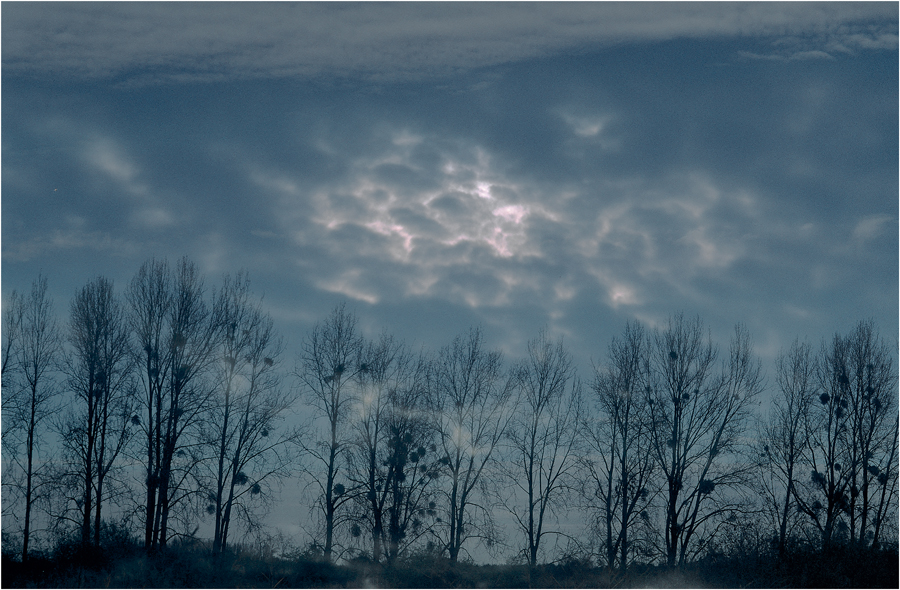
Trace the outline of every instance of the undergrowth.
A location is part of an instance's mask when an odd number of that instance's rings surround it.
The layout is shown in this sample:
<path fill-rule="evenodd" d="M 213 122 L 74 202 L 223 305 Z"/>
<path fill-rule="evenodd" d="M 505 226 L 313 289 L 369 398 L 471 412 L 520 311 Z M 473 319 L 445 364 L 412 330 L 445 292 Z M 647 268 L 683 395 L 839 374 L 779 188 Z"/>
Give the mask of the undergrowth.
<path fill-rule="evenodd" d="M 898 588 L 898 554 L 896 549 L 874 551 L 839 548 L 827 554 L 806 549 L 792 550 L 781 563 L 730 556 L 711 557 L 681 568 L 645 565 L 634 566 L 625 577 L 582 561 L 539 566 L 531 571 L 526 565 L 479 565 L 468 563 L 453 564 L 445 558 L 432 555 L 411 556 L 389 567 L 362 559 L 336 566 L 307 556 L 287 559 L 236 551 L 213 556 L 204 546 L 172 547 L 151 556 L 134 544 L 85 550 L 74 544 L 62 544 L 50 555 L 35 555 L 24 564 L 5 553 L 2 558 L 2 587 L 7 588 L 414 588 L 730 588 Z"/>

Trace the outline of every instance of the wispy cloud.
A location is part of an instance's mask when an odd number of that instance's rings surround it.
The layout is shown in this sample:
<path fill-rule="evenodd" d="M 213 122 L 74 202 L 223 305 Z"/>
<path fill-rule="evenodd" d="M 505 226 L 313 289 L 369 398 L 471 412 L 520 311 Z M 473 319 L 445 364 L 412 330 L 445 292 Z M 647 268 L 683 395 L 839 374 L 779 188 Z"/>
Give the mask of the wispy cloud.
<path fill-rule="evenodd" d="M 544 324 L 588 357 L 629 317 L 652 324 L 675 310 L 702 314 L 714 325 L 743 320 L 776 352 L 780 333 L 817 335 L 835 317 L 867 309 L 896 322 L 896 53 L 896 4 L 884 3 L 473 3 L 188 4 L 184 3 L 3 3 L 3 278 L 27 282 L 36 268 L 89 276 L 121 258 L 126 278 L 146 256 L 192 256 L 214 282 L 222 272 L 247 269 L 286 329 L 301 330 L 337 299 L 352 298 L 370 323 L 438 341 L 469 323 L 483 322 L 511 354 Z"/>
<path fill-rule="evenodd" d="M 7 3 L 3 6 L 3 66 L 6 71 L 53 76 L 126 79 L 133 83 L 283 76 L 362 75 L 378 78 L 418 77 L 510 62 L 598 45 L 712 36 L 802 38 L 813 45 L 806 52 L 897 47 L 896 6 L 889 3 L 621 3 L 597 3 L 394 3 L 221 3 L 212 8 L 204 3 Z M 883 18 L 894 18 L 894 25 L 885 30 Z"/>

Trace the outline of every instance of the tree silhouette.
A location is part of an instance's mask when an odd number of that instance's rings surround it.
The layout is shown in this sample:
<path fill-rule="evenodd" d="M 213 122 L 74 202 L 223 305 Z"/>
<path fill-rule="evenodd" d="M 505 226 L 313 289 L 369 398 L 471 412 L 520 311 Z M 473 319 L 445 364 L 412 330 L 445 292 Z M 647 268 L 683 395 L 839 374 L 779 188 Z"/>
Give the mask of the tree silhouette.
<path fill-rule="evenodd" d="M 206 429 L 206 443 L 212 448 L 213 492 L 209 494 L 207 509 L 215 517 L 213 551 L 220 553 L 225 550 L 233 515 L 239 510 L 249 524 L 255 524 L 257 519 L 252 518 L 249 499 L 259 498 L 270 479 L 285 475 L 290 461 L 289 444 L 299 436 L 296 430 L 283 433 L 276 432 L 277 423 L 294 402 L 293 396 L 280 387 L 277 364 L 284 345 L 275 333 L 272 321 L 251 298 L 249 280 L 244 273 L 233 278 L 226 276 L 214 306 L 213 317 L 222 332 L 217 340 L 222 357 L 215 372 L 216 394 L 211 400 Z"/>
<path fill-rule="evenodd" d="M 715 520 L 740 510 L 740 503 L 729 500 L 725 493 L 746 483 L 751 470 L 747 462 L 737 460 L 741 455 L 739 447 L 753 401 L 762 388 L 759 363 L 753 359 L 749 335 L 740 325 L 736 328 L 727 359 L 720 373 L 716 371 L 717 350 L 709 339 L 704 340 L 702 323 L 699 319 L 687 320 L 681 314 L 671 317 L 664 329 L 655 331 L 650 354 L 651 382 L 647 390 L 651 427 L 651 446 L 657 465 L 665 479 L 664 502 L 665 510 L 664 545 L 667 565 L 682 565 L 704 549 L 715 529 L 704 532 Z"/>
<path fill-rule="evenodd" d="M 404 547 L 423 535 L 428 527 L 427 506 L 433 475 L 434 448 L 432 433 L 426 426 L 422 396 L 427 365 L 423 357 L 414 355 L 403 344 L 383 333 L 379 340 L 366 344 L 363 356 L 366 360 L 367 370 L 357 375 L 359 393 L 349 422 L 354 432 L 352 449 L 349 455 L 349 477 L 355 489 L 360 522 L 365 524 L 372 541 L 372 560 L 393 562 Z"/>
<path fill-rule="evenodd" d="M 194 264 L 183 257 L 172 272 L 166 261 L 152 259 L 144 263 L 132 281 L 127 296 L 130 307 L 130 319 L 140 371 L 142 417 L 136 416 L 146 442 L 146 490 L 144 543 L 148 550 L 165 547 L 169 537 L 170 518 L 193 492 L 190 478 L 202 458 L 195 450 L 197 430 L 213 389 L 206 379 L 212 360 L 219 329 L 204 298 L 203 280 Z"/>
<path fill-rule="evenodd" d="M 571 492 L 572 478 L 575 472 L 583 409 L 581 386 L 576 377 L 572 361 L 561 340 L 552 342 L 543 329 L 535 340 L 528 341 L 526 358 L 512 369 L 512 388 L 517 401 L 505 435 L 509 450 L 507 477 L 514 495 L 505 502 L 525 539 L 525 550 L 529 565 L 533 568 L 537 565 L 541 542 L 546 535 L 561 535 L 558 529 L 548 528 L 550 517 L 559 510 L 567 492 Z"/>
<path fill-rule="evenodd" d="M 72 302 L 68 339 L 72 349 L 67 356 L 65 366 L 68 386 L 75 396 L 74 406 L 61 426 L 64 446 L 75 463 L 77 478 L 81 487 L 81 496 L 74 499 L 81 519 L 81 543 L 88 546 L 93 529 L 93 544 L 99 545 L 103 503 L 107 477 L 130 436 L 132 397 L 129 335 L 124 311 L 113 291 L 112 282 L 101 276 L 79 290 Z"/>
<path fill-rule="evenodd" d="M 820 533 L 823 551 L 834 545 L 836 532 L 846 530 L 852 543 L 870 543 L 877 546 L 885 511 L 884 500 L 893 498 L 896 484 L 896 427 L 893 419 L 896 415 L 896 374 L 891 357 L 870 322 L 860 322 L 848 336 L 835 335 L 829 344 L 822 346 L 817 365 L 818 398 L 811 404 L 807 424 L 807 441 L 806 458 L 810 476 L 798 489 L 797 498 L 799 507 Z"/>
<path fill-rule="evenodd" d="M 627 323 L 621 338 L 614 338 L 609 348 L 607 365 L 602 369 L 596 369 L 592 387 L 598 415 L 592 415 L 585 426 L 591 454 L 585 462 L 585 493 L 592 508 L 598 512 L 597 526 L 603 540 L 604 555 L 608 568 L 613 569 L 617 563 L 621 573 L 625 573 L 637 539 L 638 530 L 648 526 L 650 505 L 657 492 L 651 441 L 651 426 L 649 408 L 644 391 L 648 382 L 649 342 L 642 326 L 637 323 Z"/>
<path fill-rule="evenodd" d="M 779 560 L 784 560 L 787 545 L 788 525 L 797 515 L 795 496 L 808 442 L 806 424 L 815 395 L 815 360 L 808 344 L 795 340 L 788 351 L 782 351 L 776 360 L 776 380 L 778 389 L 773 398 L 768 420 L 763 428 L 759 452 L 766 470 L 761 481 L 761 492 L 767 505 L 771 507 L 776 519 Z"/>
<path fill-rule="evenodd" d="M 492 543 L 492 514 L 487 504 L 476 502 L 476 493 L 483 485 L 482 477 L 493 458 L 511 417 L 510 398 L 511 386 L 502 376 L 500 352 L 485 351 L 481 330 L 472 328 L 465 337 L 457 336 L 450 345 L 441 349 L 431 363 L 428 378 L 428 403 L 437 437 L 437 449 L 442 456 L 439 461 L 445 484 L 441 491 L 444 500 L 438 504 L 445 514 L 435 532 L 452 563 L 456 562 L 467 539 L 479 538 Z"/>
<path fill-rule="evenodd" d="M 349 442 L 346 430 L 348 413 L 355 401 L 354 381 L 357 376 L 367 370 L 365 362 L 361 360 L 363 341 L 358 332 L 356 317 L 341 304 L 335 308 L 324 322 L 317 324 L 304 341 L 295 373 L 299 380 L 307 403 L 325 423 L 325 431 L 316 444 L 305 446 L 305 451 L 318 463 L 324 467 L 324 474 L 317 474 L 315 481 L 319 488 L 319 501 L 325 527 L 324 558 L 332 562 L 335 530 L 341 522 L 339 511 L 353 497 L 344 484 L 337 481 L 342 473 Z"/>
<path fill-rule="evenodd" d="M 33 509 L 43 483 L 43 466 L 37 463 L 37 453 L 42 441 L 44 422 L 58 410 L 56 403 L 60 391 L 53 373 L 58 367 L 62 339 L 47 291 L 47 278 L 40 276 L 32 283 L 31 291 L 26 298 L 13 292 L 7 313 L 8 345 L 4 352 L 4 413 L 6 417 L 4 435 L 12 432 L 20 433 L 25 440 L 14 441 L 21 444 L 24 464 L 20 452 L 13 453 L 14 459 L 24 473 L 23 498 L 24 502 L 22 560 L 28 559 Z M 22 388 L 12 385 L 7 369 L 21 380 Z M 4 446 L 14 442 L 4 436 Z"/>

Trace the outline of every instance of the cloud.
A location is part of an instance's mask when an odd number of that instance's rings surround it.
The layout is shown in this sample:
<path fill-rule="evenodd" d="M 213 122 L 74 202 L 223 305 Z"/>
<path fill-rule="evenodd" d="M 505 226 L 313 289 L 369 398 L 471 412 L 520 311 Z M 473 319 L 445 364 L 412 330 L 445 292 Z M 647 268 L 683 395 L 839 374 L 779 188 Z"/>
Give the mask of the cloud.
<path fill-rule="evenodd" d="M 141 36 L 178 23 L 149 4 L 120 9 L 106 4 L 93 23 L 53 24 L 61 8 L 48 9 L 48 31 L 80 31 L 120 14 L 145 15 L 133 41 L 116 39 L 77 75 L 101 76 L 98 83 L 52 85 L 12 74 L 4 61 L 4 87 L 3 257 L 8 284 L 42 266 L 49 274 L 60 259 L 80 261 L 56 272 L 101 272 L 111 256 L 128 257 L 126 279 L 148 254 L 196 259 L 212 284 L 222 272 L 247 269 L 286 329 L 298 334 L 337 300 L 352 299 L 366 322 L 435 344 L 470 323 L 482 322 L 511 355 L 544 323 L 585 357 L 602 354 L 604 339 L 631 317 L 653 324 L 675 310 L 700 314 L 715 326 L 746 320 L 777 351 L 775 333 L 806 330 L 816 338 L 849 304 L 894 319 L 896 289 L 896 226 L 884 196 L 896 194 L 896 56 L 871 53 L 845 35 L 851 55 L 827 44 L 843 30 L 873 36 L 880 29 L 849 5 L 789 7 L 771 4 L 764 20 L 753 3 L 742 14 L 732 5 L 657 7 L 672 23 L 627 4 L 533 4 L 507 15 L 505 5 L 487 5 L 442 21 L 447 5 L 345 5 L 340 22 L 326 5 L 298 5 L 335 29 L 324 53 L 307 52 L 269 21 L 284 8 L 259 7 L 261 29 L 225 30 L 240 10 L 231 7 L 216 16 L 171 5 L 185 22 L 202 20 L 193 43 L 165 30 L 157 44 L 172 42 L 167 56 Z M 114 87 L 110 81 L 162 79 L 179 67 L 187 80 L 210 75 L 264 77 L 302 71 L 273 65 L 292 46 L 315 81 L 256 80 L 217 85 Z M 828 51 L 834 60 L 721 60 L 747 47 L 760 55 Z M 697 34 L 717 30 L 701 43 L 688 42 L 596 49 L 599 44 Z M 577 48 L 581 56 L 527 61 L 489 71 L 461 71 L 472 66 Z M 423 76 L 441 72 L 463 72 L 442 83 L 371 84 L 371 78 Z M 81 31 L 71 40 L 73 55 L 94 42 Z M 22 68 L 49 68 L 59 56 L 49 53 Z M 407 9 L 404 26 L 391 29 L 382 21 Z M 489 44 L 482 21 L 504 23 Z M 809 31 L 808 44 L 787 40 L 800 29 Z M 367 79 L 326 80 L 333 71 Z M 771 37 L 721 40 L 717 35 L 760 35 Z M 4 60 L 10 20 L 4 3 Z M 270 46 L 254 45 L 273 26 Z M 607 30 L 590 20 L 608 18 Z M 530 29 L 534 41 L 517 42 Z M 229 42 L 215 40 L 217 27 Z"/>
<path fill-rule="evenodd" d="M 853 236 L 858 242 L 862 243 L 877 238 L 883 233 L 885 224 L 895 220 L 896 218 L 886 215 L 872 215 L 861 219 L 855 226 L 853 230 Z"/>
<path fill-rule="evenodd" d="M 67 254 L 73 251 L 89 252 L 93 255 L 102 254 L 110 256 L 130 256 L 140 253 L 146 246 L 127 239 L 123 239 L 104 231 L 85 231 L 77 229 L 64 230 L 60 229 L 47 234 L 39 234 L 21 241 L 5 242 L 3 248 L 3 257 L 10 261 L 25 262 L 37 258 L 47 256 L 57 256 L 61 253 Z"/>
<path fill-rule="evenodd" d="M 565 308 L 587 297 L 614 310 L 667 309 L 674 296 L 707 302 L 713 297 L 698 290 L 698 282 L 727 282 L 732 268 L 746 259 L 760 233 L 768 231 L 759 223 L 758 197 L 749 191 L 722 188 L 711 175 L 698 171 L 672 173 L 656 179 L 607 180 L 586 189 L 575 184 L 552 185 L 528 183 L 517 177 L 506 156 L 483 145 L 419 131 L 413 141 L 394 141 L 405 133 L 380 126 L 374 137 L 366 141 L 373 156 L 356 157 L 344 167 L 349 173 L 327 189 L 304 190 L 302 180 L 287 173 L 252 175 L 258 186 L 276 199 L 280 232 L 291 235 L 292 251 L 304 257 L 318 287 L 369 304 L 401 299 L 412 300 L 436 299 L 482 311 L 507 306 L 518 309 L 537 301 L 551 318 L 566 318 Z M 434 157 L 417 161 L 416 152 L 427 149 Z"/>
<path fill-rule="evenodd" d="M 469 69 L 617 43 L 699 37 L 802 37 L 846 51 L 896 47 L 896 6 L 889 3 L 697 3 L 484 3 L 460 5 L 436 3 L 264 3 L 225 3 L 210 5 L 203 3 L 3 3 L 3 72 L 70 78 L 110 78 L 134 84 L 290 76 L 353 75 L 391 79 L 448 74 Z M 872 22 L 893 21 L 886 30 Z"/>
<path fill-rule="evenodd" d="M 823 59 L 827 60 L 834 59 L 833 55 L 821 50 L 808 50 L 804 51 L 798 51 L 791 53 L 777 53 L 761 54 L 748 51 L 739 51 L 738 54 L 743 57 L 754 59 L 777 61 L 789 61 L 818 60 Z"/>

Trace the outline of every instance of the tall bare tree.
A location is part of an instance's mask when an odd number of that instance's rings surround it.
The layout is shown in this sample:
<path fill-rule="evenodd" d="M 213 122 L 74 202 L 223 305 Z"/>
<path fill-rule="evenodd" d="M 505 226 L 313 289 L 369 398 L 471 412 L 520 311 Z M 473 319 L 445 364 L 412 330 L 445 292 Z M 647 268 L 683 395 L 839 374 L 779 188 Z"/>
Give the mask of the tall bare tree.
<path fill-rule="evenodd" d="M 576 463 L 583 408 L 581 389 L 570 354 L 565 350 L 561 338 L 554 343 L 543 329 L 527 346 L 527 357 L 512 369 L 512 387 L 516 399 L 515 410 L 506 430 L 506 439 L 509 449 L 507 477 L 513 494 L 505 502 L 525 540 L 525 551 L 528 562 L 532 568 L 537 565 L 542 540 L 547 536 L 564 534 L 558 529 L 548 527 L 553 516 L 559 514 L 567 493 L 572 492 L 572 478 Z"/>
<path fill-rule="evenodd" d="M 874 504 L 873 494 L 882 484 L 878 480 L 881 472 L 880 467 L 890 465 L 885 459 L 893 442 L 893 419 L 897 414 L 897 384 L 896 369 L 888 347 L 879 336 L 872 321 L 863 321 L 858 323 L 846 338 L 848 347 L 845 372 L 848 379 L 850 452 L 849 479 L 850 486 L 849 513 L 850 541 L 868 545 L 873 534 L 872 520 Z"/>
<path fill-rule="evenodd" d="M 4 419 L 3 415 L 8 416 L 7 409 L 16 398 L 18 393 L 17 372 L 17 357 L 15 352 L 20 345 L 21 335 L 21 328 L 24 305 L 22 297 L 17 291 L 13 290 L 5 307 L 3 315 L 2 348 L 2 366 L 0 366 L 0 385 L 3 391 L 3 395 L 0 401 L 2 408 L 0 412 L 0 420 L 2 420 L 2 432 L 0 432 L 0 440 L 6 441 L 10 433 L 14 431 L 10 424 L 8 419 Z"/>
<path fill-rule="evenodd" d="M 778 389 L 773 398 L 768 421 L 763 427 L 761 439 L 761 454 L 765 471 L 761 479 L 763 500 L 770 508 L 777 521 L 779 560 L 785 556 L 789 523 L 797 517 L 796 495 L 798 479 L 801 475 L 807 444 L 806 424 L 814 396 L 816 384 L 815 358 L 808 344 L 795 340 L 788 351 L 783 351 L 776 360 L 776 380 Z"/>
<path fill-rule="evenodd" d="M 428 378 L 428 401 L 437 435 L 441 466 L 446 484 L 441 491 L 444 500 L 438 504 L 443 508 L 446 517 L 437 532 L 440 541 L 452 562 L 456 562 L 466 540 L 479 538 L 492 543 L 492 511 L 485 501 L 484 493 L 479 499 L 477 492 L 485 489 L 483 478 L 496 453 L 512 414 L 509 406 L 511 387 L 503 375 L 500 351 L 486 351 L 480 329 L 471 329 L 466 336 L 457 336 L 450 345 L 442 348 L 432 362 Z"/>
<path fill-rule="evenodd" d="M 596 369 L 592 386 L 598 414 L 587 416 L 586 433 L 591 453 L 584 464 L 589 477 L 584 478 L 586 497 L 598 514 L 597 525 L 603 540 L 604 556 L 608 567 L 625 573 L 637 542 L 638 530 L 648 522 L 648 508 L 656 493 L 655 469 L 651 444 L 650 415 L 645 390 L 648 382 L 649 342 L 642 326 L 636 322 L 627 324 L 621 338 L 614 338 L 610 345 L 606 367 Z"/>
<path fill-rule="evenodd" d="M 183 257 L 172 271 L 166 261 L 152 259 L 144 263 L 133 279 L 127 294 L 140 376 L 142 416 L 134 419 L 140 425 L 145 443 L 146 463 L 145 547 L 150 550 L 165 546 L 170 535 L 169 522 L 174 510 L 180 509 L 193 490 L 189 484 L 201 457 L 197 449 L 200 442 L 195 435 L 200 419 L 208 408 L 211 387 L 207 379 L 219 330 L 204 295 L 203 280 L 194 263 Z"/>
<path fill-rule="evenodd" d="M 258 302 L 253 300 L 247 275 L 240 274 L 233 278 L 227 275 L 215 302 L 214 317 L 223 333 L 219 340 L 222 357 L 216 372 L 216 395 L 211 403 L 207 429 L 207 444 L 211 447 L 213 460 L 213 490 L 209 495 L 207 511 L 213 513 L 215 521 L 213 552 L 225 551 L 234 515 L 240 512 L 248 526 L 256 524 L 250 499 L 260 499 L 272 480 L 285 475 L 290 459 L 290 442 L 296 439 L 296 431 L 278 432 L 275 428 L 294 402 L 293 395 L 281 387 L 277 367 L 283 348 L 282 342 L 275 332 L 271 318 L 261 310 Z"/>
<path fill-rule="evenodd" d="M 878 465 L 874 464 L 870 466 L 869 471 L 875 476 L 877 483 L 873 495 L 873 530 L 871 548 L 878 549 L 881 545 L 881 536 L 884 532 L 886 522 L 890 524 L 893 515 L 893 522 L 897 523 L 898 471 L 898 445 L 900 445 L 900 417 L 895 413 L 893 427 L 887 431 L 881 456 L 882 463 Z"/>
<path fill-rule="evenodd" d="M 877 545 L 881 528 L 872 518 L 883 514 L 882 498 L 894 496 L 886 490 L 895 484 L 896 432 L 894 421 L 896 414 L 896 375 L 891 356 L 870 322 L 860 322 L 848 336 L 835 335 L 830 343 L 822 347 L 817 367 L 818 401 L 812 404 L 807 422 L 807 456 L 810 478 L 797 492 L 798 505 L 820 533 L 823 549 L 827 549 L 835 543 L 837 531 L 846 529 L 851 542 L 870 543 Z"/>
<path fill-rule="evenodd" d="M 427 416 L 424 391 L 421 387 L 421 378 L 426 371 L 424 360 L 420 356 L 417 360 L 414 379 L 407 387 L 396 390 L 392 396 L 389 421 L 390 435 L 387 446 L 388 477 L 390 491 L 387 502 L 386 558 L 390 564 L 432 530 L 436 519 L 435 489 L 439 476 L 437 450 L 430 421 Z"/>
<path fill-rule="evenodd" d="M 817 402 L 812 404 L 807 421 L 807 460 L 811 478 L 806 482 L 802 493 L 797 494 L 799 508 L 808 515 L 820 534 L 823 549 L 831 548 L 836 529 L 842 525 L 841 515 L 849 509 L 850 469 L 843 469 L 850 464 L 850 448 L 846 443 L 848 439 L 849 378 L 846 373 L 847 342 L 839 335 L 835 335 L 830 346 L 823 345 L 817 367 L 817 382 L 819 394 Z"/>
<path fill-rule="evenodd" d="M 304 341 L 295 373 L 301 385 L 306 402 L 313 408 L 323 427 L 316 444 L 306 445 L 305 450 L 324 471 L 314 473 L 315 483 L 319 489 L 319 504 L 324 522 L 324 557 L 328 562 L 333 559 L 335 531 L 343 521 L 340 514 L 342 507 L 354 497 L 340 479 L 345 476 L 345 465 L 351 435 L 347 426 L 348 415 L 356 399 L 356 385 L 358 375 L 367 371 L 368 367 L 362 359 L 363 341 L 358 329 L 356 316 L 340 303 L 324 322 L 317 324 Z"/>
<path fill-rule="evenodd" d="M 31 290 L 27 297 L 12 296 L 6 324 L 13 331 L 8 337 L 9 348 L 4 350 L 4 371 L 14 367 L 15 374 L 21 381 L 22 388 L 8 387 L 10 375 L 4 374 L 4 400 L 5 432 L 16 431 L 24 438 L 14 444 L 18 452 L 14 453 L 13 459 L 21 468 L 24 478 L 22 493 L 24 504 L 22 540 L 22 560 L 27 561 L 31 534 L 32 513 L 41 485 L 42 465 L 38 463 L 37 453 L 41 447 L 44 423 L 57 409 L 55 402 L 60 392 L 54 373 L 58 366 L 61 349 L 61 335 L 47 290 L 47 278 L 40 276 L 32 283 Z M 5 438 L 7 445 L 14 441 Z"/>
<path fill-rule="evenodd" d="M 403 343 L 383 333 L 378 341 L 366 343 L 364 355 L 368 370 L 358 375 L 359 394 L 355 402 L 350 421 L 353 434 L 348 476 L 356 492 L 359 523 L 364 523 L 372 543 L 372 560 L 393 562 L 403 549 L 427 530 L 424 505 L 433 474 L 434 447 L 430 430 L 425 427 L 423 399 L 426 364 L 422 355 L 415 356 Z M 354 534 L 363 532 L 358 524 L 352 528 Z"/>
<path fill-rule="evenodd" d="M 145 488 L 144 541 L 146 549 L 150 549 L 158 543 L 158 530 L 154 526 L 161 468 L 162 442 L 162 426 L 164 422 L 163 403 L 166 393 L 166 386 L 171 367 L 169 319 L 173 303 L 172 278 L 168 263 L 164 260 L 151 259 L 144 263 L 133 278 L 125 295 L 129 305 L 131 326 L 135 341 L 136 367 L 142 385 L 141 396 L 144 418 L 138 420 L 141 424 L 145 456 Z"/>
<path fill-rule="evenodd" d="M 21 294 L 14 289 L 3 307 L 2 351 L 0 373 L 0 387 L 2 387 L 0 418 L 0 458 L 2 462 L 2 471 L 5 475 L 0 481 L 3 492 L 0 496 L 2 500 L 2 514 L 5 519 L 15 514 L 15 496 L 18 489 L 14 478 L 10 478 L 9 474 L 16 462 L 15 435 L 18 431 L 16 427 L 18 423 L 10 418 L 14 404 L 21 396 L 23 389 L 18 375 L 16 350 L 20 343 L 20 335 L 23 305 Z"/>
<path fill-rule="evenodd" d="M 89 545 L 93 530 L 93 543 L 99 546 L 106 479 L 130 436 L 129 426 L 131 413 L 130 342 L 124 311 L 113 290 L 112 282 L 101 276 L 78 291 L 72 303 L 68 338 L 71 350 L 66 359 L 68 386 L 75 396 L 75 402 L 62 431 L 64 445 L 78 466 L 77 476 L 81 487 L 81 496 L 75 500 L 80 518 L 82 544 Z"/>
<path fill-rule="evenodd" d="M 716 367 L 717 349 L 705 335 L 700 319 L 689 320 L 679 314 L 670 318 L 666 326 L 654 334 L 650 353 L 651 383 L 647 393 L 651 423 L 651 446 L 657 465 L 665 478 L 665 554 L 668 565 L 681 565 L 701 552 L 714 535 L 716 521 L 741 509 L 740 502 L 732 501 L 727 494 L 746 484 L 750 469 L 740 458 L 746 455 L 740 447 L 753 401 L 762 388 L 760 364 L 753 357 L 749 336 L 743 326 L 737 326 L 726 361 L 719 372 Z"/>

